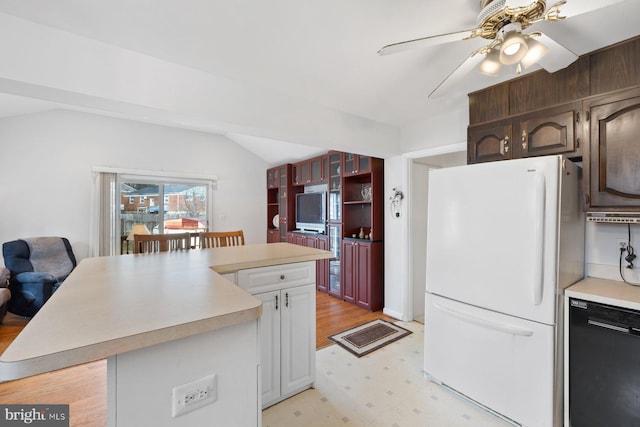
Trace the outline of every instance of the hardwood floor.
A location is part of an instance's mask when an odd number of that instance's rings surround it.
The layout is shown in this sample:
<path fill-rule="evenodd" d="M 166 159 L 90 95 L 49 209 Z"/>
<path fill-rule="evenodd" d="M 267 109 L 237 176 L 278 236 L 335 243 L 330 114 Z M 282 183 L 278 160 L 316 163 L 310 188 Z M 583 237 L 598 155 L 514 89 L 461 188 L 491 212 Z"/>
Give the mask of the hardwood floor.
<path fill-rule="evenodd" d="M 396 319 L 385 315 L 381 312 L 369 312 L 324 293 L 316 292 L 316 350 L 333 343 L 327 337 L 352 327 L 380 318 L 390 321 L 395 321 Z"/>
<path fill-rule="evenodd" d="M 89 427 L 106 426 L 106 360 L 101 360 L 90 363 L 10 382 L 0 383 L 0 401 L 4 404 L 70 404 L 70 427 Z M 379 318 L 391 321 L 397 320 L 378 312 L 372 313 L 317 291 L 316 334 L 316 348 L 321 348 L 331 344 L 327 337 L 354 326 Z M 4 351 L 27 323 L 28 319 L 8 313 L 0 327 L 0 353 Z"/>

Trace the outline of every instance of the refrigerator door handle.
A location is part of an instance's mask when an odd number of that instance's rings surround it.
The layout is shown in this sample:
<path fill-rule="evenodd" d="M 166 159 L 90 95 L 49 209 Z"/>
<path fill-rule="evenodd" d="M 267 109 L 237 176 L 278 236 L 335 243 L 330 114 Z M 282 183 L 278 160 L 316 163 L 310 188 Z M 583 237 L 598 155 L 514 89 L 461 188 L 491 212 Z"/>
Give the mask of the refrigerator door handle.
<path fill-rule="evenodd" d="M 545 184 L 545 178 L 543 174 L 535 173 L 535 205 L 536 209 L 534 222 L 533 261 L 532 296 L 533 304 L 538 305 L 542 304 L 544 274 L 543 270 L 544 264 L 544 229 L 546 189 Z"/>
<path fill-rule="evenodd" d="M 448 307 L 437 302 L 433 302 L 432 305 L 436 308 L 444 312 L 467 322 L 510 334 L 528 337 L 533 335 L 533 331 L 513 325 L 505 323 L 502 323 L 486 319 L 466 313 L 460 311 L 450 307 Z"/>

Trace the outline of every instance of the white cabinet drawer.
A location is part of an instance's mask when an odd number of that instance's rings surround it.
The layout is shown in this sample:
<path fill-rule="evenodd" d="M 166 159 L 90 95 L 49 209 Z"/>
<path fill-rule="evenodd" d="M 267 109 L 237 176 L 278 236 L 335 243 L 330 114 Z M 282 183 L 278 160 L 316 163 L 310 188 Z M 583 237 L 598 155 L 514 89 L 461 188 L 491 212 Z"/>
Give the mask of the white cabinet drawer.
<path fill-rule="evenodd" d="M 316 265 L 316 261 L 309 261 L 298 263 L 272 266 L 241 270 L 237 272 L 237 284 L 242 288 L 253 294 L 272 291 L 294 286 L 298 286 L 308 284 L 315 284 L 316 276 L 315 271 Z"/>

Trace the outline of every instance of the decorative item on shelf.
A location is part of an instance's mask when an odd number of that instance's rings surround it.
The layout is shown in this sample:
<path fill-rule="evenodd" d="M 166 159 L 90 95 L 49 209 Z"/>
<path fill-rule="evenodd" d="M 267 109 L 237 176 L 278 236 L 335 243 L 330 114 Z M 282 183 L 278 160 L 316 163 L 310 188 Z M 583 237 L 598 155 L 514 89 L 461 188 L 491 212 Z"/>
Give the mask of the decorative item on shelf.
<path fill-rule="evenodd" d="M 273 226 L 276 228 L 280 227 L 279 226 L 279 214 L 277 214 L 273 217 L 272 222 Z"/>
<path fill-rule="evenodd" d="M 369 240 L 373 240 L 373 229 L 371 228 L 370 227 Z"/>
<path fill-rule="evenodd" d="M 339 165 L 336 170 L 337 174 L 340 174 L 341 169 L 340 169 Z"/>
<path fill-rule="evenodd" d="M 362 199 L 365 201 L 371 201 L 372 197 L 372 188 L 370 184 L 366 184 L 364 185 L 363 186 L 361 192 Z"/>
<path fill-rule="evenodd" d="M 354 233 L 353 235 L 352 233 L 352 238 L 356 238 L 357 236 L 358 235 Z"/>
<path fill-rule="evenodd" d="M 361 228 L 360 226 L 360 230 L 358 236 L 360 239 L 364 239 L 365 234 L 362 226 Z"/>

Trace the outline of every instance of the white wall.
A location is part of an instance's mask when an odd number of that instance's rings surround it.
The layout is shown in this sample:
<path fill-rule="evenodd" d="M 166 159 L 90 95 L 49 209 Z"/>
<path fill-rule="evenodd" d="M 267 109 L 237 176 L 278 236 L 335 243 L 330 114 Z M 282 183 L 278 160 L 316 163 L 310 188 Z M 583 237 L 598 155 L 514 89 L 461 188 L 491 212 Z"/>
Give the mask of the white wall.
<path fill-rule="evenodd" d="M 588 275 L 592 276 L 620 281 L 619 262 L 620 252 L 618 248 L 618 240 L 628 241 L 628 230 L 626 224 L 606 224 L 587 222 L 585 239 L 586 243 L 586 248 L 585 261 Z M 634 269 L 626 269 L 627 263 L 624 259 L 626 252 L 623 256 L 623 273 L 626 280 L 636 283 L 640 283 L 640 227 L 636 224 L 631 224 L 631 243 L 635 250 L 638 257 L 634 262 Z"/>
<path fill-rule="evenodd" d="M 222 136 L 177 129 L 65 110 L 54 110 L 47 112 L 2 119 L 0 125 L 0 196 L 3 208 L 0 217 L 0 242 L 31 236 L 58 235 L 69 238 L 78 258 L 86 258 L 88 251 L 92 180 L 92 166 L 99 166 L 192 173 L 218 176 L 217 188 L 214 192 L 213 229 L 244 229 L 247 244 L 265 242 L 266 195 L 265 172 L 267 166 L 265 162 L 243 148 Z"/>
<path fill-rule="evenodd" d="M 401 216 L 397 218 L 391 215 L 389 197 L 394 187 L 406 194 L 408 185 L 407 160 L 402 155 L 385 159 L 385 181 L 384 188 L 385 230 L 384 237 L 385 247 L 384 251 L 385 283 L 385 290 L 384 313 L 393 317 L 405 320 L 411 320 L 406 317 L 408 313 L 406 306 L 409 300 L 407 293 L 407 285 L 409 278 L 408 249 L 408 220 L 406 198 L 402 203 Z"/>

